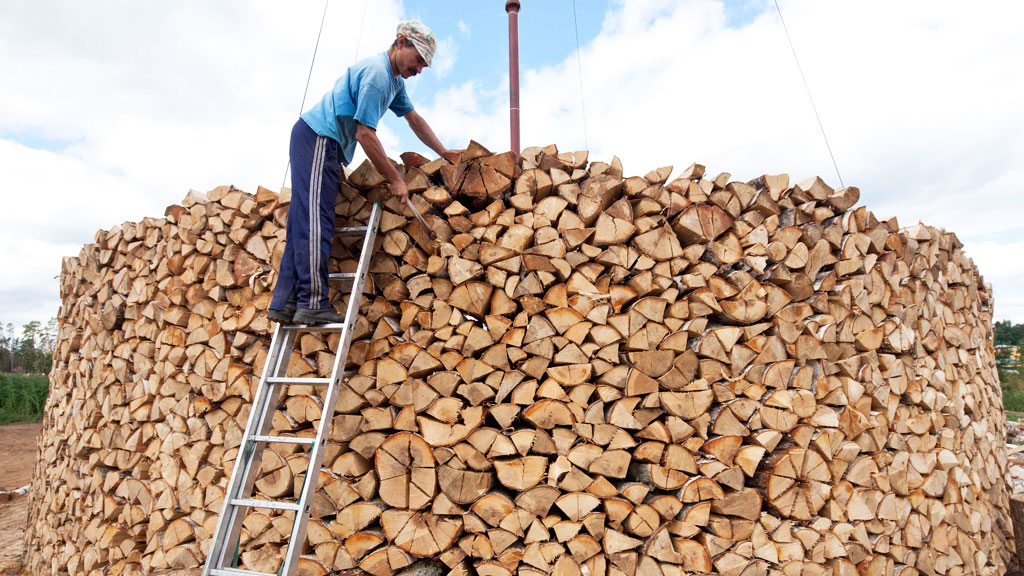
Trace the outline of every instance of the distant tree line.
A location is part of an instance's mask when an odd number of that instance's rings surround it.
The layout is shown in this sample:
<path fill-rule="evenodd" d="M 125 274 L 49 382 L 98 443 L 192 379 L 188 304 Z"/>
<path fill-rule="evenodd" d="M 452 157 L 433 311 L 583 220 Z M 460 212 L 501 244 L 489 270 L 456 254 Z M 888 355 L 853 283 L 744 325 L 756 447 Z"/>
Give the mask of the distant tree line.
<path fill-rule="evenodd" d="M 0 373 L 48 373 L 50 369 L 57 335 L 57 318 L 52 318 L 44 325 L 38 321 L 30 322 L 22 326 L 20 336 L 16 331 L 15 326 L 11 323 L 4 324 L 0 322 Z"/>
<path fill-rule="evenodd" d="M 1014 324 L 1008 320 L 995 322 L 995 331 L 994 344 L 998 346 L 1002 345 L 1019 346 L 1024 345 L 1024 324 Z"/>

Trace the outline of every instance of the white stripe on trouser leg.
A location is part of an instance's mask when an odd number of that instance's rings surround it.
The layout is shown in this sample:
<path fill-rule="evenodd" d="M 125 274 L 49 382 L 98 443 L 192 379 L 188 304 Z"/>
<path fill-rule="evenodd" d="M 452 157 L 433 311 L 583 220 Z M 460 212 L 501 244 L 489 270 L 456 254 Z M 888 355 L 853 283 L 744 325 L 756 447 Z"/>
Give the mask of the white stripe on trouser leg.
<path fill-rule="evenodd" d="M 311 303 L 315 303 L 313 309 L 320 309 L 319 303 L 323 297 L 324 288 L 319 272 L 321 261 L 320 245 L 322 241 L 322 229 L 319 217 L 320 204 L 322 196 L 323 176 L 323 170 L 326 153 L 327 139 L 322 136 L 317 136 L 317 150 L 315 154 L 314 170 L 316 181 L 316 185 L 313 191 L 312 212 L 317 216 L 311 221 L 313 226 L 314 238 L 311 242 L 311 247 L 316 247 L 311 252 L 313 267 L 311 271 L 311 277 L 315 291 L 311 299 Z"/>
<path fill-rule="evenodd" d="M 308 247 L 309 251 L 308 260 L 310 279 L 310 297 L 308 305 L 310 309 L 316 309 L 314 293 L 316 293 L 316 279 L 314 255 L 315 237 L 315 220 L 317 212 L 315 208 L 315 199 L 316 181 L 318 173 L 317 168 L 317 162 L 320 143 L 319 136 L 315 141 L 314 151 L 312 156 L 307 203 L 308 224 Z"/>
<path fill-rule="evenodd" d="M 326 148 L 326 138 L 317 136 L 312 165 L 309 212 L 310 218 L 310 274 L 311 286 L 309 307 L 314 310 L 319 309 L 319 303 L 322 297 L 322 284 L 319 276 L 321 229 L 319 219 L 319 208 L 322 184 L 322 171 Z"/>
<path fill-rule="evenodd" d="M 317 309 L 319 309 L 319 301 L 325 297 L 325 292 L 326 288 L 323 282 L 323 278 L 319 274 L 319 270 L 322 265 L 322 255 L 320 251 L 322 239 L 322 225 L 319 218 L 320 205 L 322 201 L 324 180 L 323 179 L 323 173 L 326 160 L 326 152 L 329 141 L 326 137 L 318 136 L 320 143 L 320 151 L 318 155 L 316 200 L 314 205 L 316 209 L 317 216 L 316 223 L 316 244 L 317 250 L 315 251 L 317 296 L 316 300 L 317 304 Z"/>
<path fill-rule="evenodd" d="M 326 139 L 319 135 L 317 139 L 318 149 L 315 160 L 316 164 L 315 170 L 316 178 L 315 198 L 313 202 L 313 210 L 317 216 L 314 221 L 315 231 L 315 240 L 311 245 L 316 247 L 311 253 L 314 259 L 314 265 L 311 278 L 315 278 L 315 285 L 316 289 L 315 296 L 313 301 L 316 302 L 315 309 L 319 309 L 319 304 L 323 287 L 319 276 L 320 258 L 321 229 L 319 217 L 319 213 L 322 190 L 322 175 L 326 144 Z"/>

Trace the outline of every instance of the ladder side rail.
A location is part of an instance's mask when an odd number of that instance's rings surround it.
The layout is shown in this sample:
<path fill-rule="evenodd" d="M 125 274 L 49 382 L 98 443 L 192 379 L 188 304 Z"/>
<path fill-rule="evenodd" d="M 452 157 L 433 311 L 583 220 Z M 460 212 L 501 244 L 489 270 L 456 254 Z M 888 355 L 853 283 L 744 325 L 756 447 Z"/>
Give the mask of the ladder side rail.
<path fill-rule="evenodd" d="M 338 394 L 341 383 L 366 280 L 373 247 L 381 216 L 380 204 L 374 203 L 363 244 L 357 271 L 346 309 L 345 320 L 332 370 L 332 380 L 327 390 L 316 440 L 310 455 L 310 461 L 299 500 L 300 510 L 296 512 L 288 547 L 281 574 L 287 576 L 294 573 L 305 542 L 305 534 L 310 514 L 310 502 L 316 491 L 327 438 L 330 432 Z"/>
<path fill-rule="evenodd" d="M 272 395 L 275 406 L 281 389 L 275 386 L 273 391 L 267 386 L 266 381 L 271 372 L 286 372 L 290 353 L 286 356 L 279 353 L 284 347 L 290 349 L 294 342 L 294 334 L 284 330 L 279 323 L 273 335 L 267 358 L 273 363 L 268 370 L 264 370 L 250 411 L 241 445 L 239 446 L 232 473 L 224 494 L 224 500 L 213 537 L 209 556 L 203 571 L 203 576 L 210 576 L 211 570 L 223 568 L 226 560 L 231 556 L 240 532 L 241 523 L 238 517 L 239 507 L 231 504 L 231 500 L 240 494 L 240 488 L 244 488 L 247 483 L 250 491 L 253 482 L 244 483 L 243 478 L 254 475 L 252 463 L 255 458 L 247 457 L 255 447 L 256 456 L 262 455 L 262 445 L 246 446 L 256 427 L 263 423 L 264 417 L 261 413 L 270 402 Z M 229 527 L 233 537 L 224 538 L 224 530 Z"/>
<path fill-rule="evenodd" d="M 261 403 L 253 405 L 243 442 L 249 444 L 245 447 L 247 455 L 240 484 L 234 498 L 245 498 L 252 494 L 255 481 L 260 469 L 262 453 L 267 444 L 251 440 L 255 435 L 268 435 L 272 427 L 273 413 L 277 408 L 284 386 L 267 383 L 268 371 L 264 369 L 258 389 L 266 390 Z M 278 377 L 283 376 L 287 371 L 296 336 L 296 330 L 283 327 L 279 324 L 277 329 L 285 334 L 273 365 L 272 375 Z M 245 513 L 249 507 L 234 506 L 231 510 L 231 522 L 227 536 L 223 541 L 225 545 L 225 554 L 237 547 L 239 541 Z M 242 457 L 242 446 L 239 446 L 239 457 Z M 254 421 L 252 412 L 256 413 Z"/>
<path fill-rule="evenodd" d="M 351 343 L 351 335 L 358 315 L 370 263 L 381 216 L 381 208 L 379 203 L 374 203 L 361 250 L 361 254 L 345 314 L 346 322 L 339 343 L 338 352 L 335 357 L 332 374 L 337 375 L 337 381 L 341 380 Z M 335 403 L 331 402 L 330 408 L 333 413 Z M 329 405 L 325 404 L 325 408 Z"/>

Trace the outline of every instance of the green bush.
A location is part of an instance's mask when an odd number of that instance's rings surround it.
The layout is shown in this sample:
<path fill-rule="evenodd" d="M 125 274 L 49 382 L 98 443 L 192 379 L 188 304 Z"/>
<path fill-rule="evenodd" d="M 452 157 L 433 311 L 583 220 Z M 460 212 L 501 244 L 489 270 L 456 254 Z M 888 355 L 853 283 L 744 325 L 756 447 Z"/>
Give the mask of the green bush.
<path fill-rule="evenodd" d="M 25 421 L 34 421 L 42 419 L 44 406 L 48 393 L 48 377 L 44 375 L 0 374 L 0 424 Z"/>
<path fill-rule="evenodd" d="M 1009 412 L 1020 412 L 1024 413 L 1024 374 L 1017 372 L 1013 372 L 1003 369 L 999 369 L 999 376 L 1002 387 L 1004 409 Z"/>
<path fill-rule="evenodd" d="M 1017 388 L 1003 388 L 1003 398 L 1005 410 L 1015 412 L 1024 412 L 1024 390 Z"/>

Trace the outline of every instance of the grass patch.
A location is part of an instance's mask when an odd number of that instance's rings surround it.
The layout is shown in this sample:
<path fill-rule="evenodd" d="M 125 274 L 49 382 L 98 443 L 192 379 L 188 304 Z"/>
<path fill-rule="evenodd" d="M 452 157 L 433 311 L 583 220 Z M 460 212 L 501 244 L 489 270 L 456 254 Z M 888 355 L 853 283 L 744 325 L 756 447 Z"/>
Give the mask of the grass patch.
<path fill-rule="evenodd" d="M 1006 411 L 1019 412 L 1024 412 L 1024 391 L 1019 388 L 1013 387 L 1011 388 L 1003 388 L 1003 396 L 1004 408 Z"/>
<path fill-rule="evenodd" d="M 1024 386 L 1022 386 L 1019 377 L 1013 382 L 1004 382 L 1002 389 L 1003 401 L 1005 410 L 1017 412 L 1024 412 Z"/>
<path fill-rule="evenodd" d="M 0 374 L 0 424 L 42 420 L 43 410 L 48 393 L 48 377 L 44 375 Z"/>
<path fill-rule="evenodd" d="M 1009 413 L 1007 413 L 1006 416 L 1008 421 L 1016 422 L 1020 422 L 1021 416 L 1017 414 Z"/>

